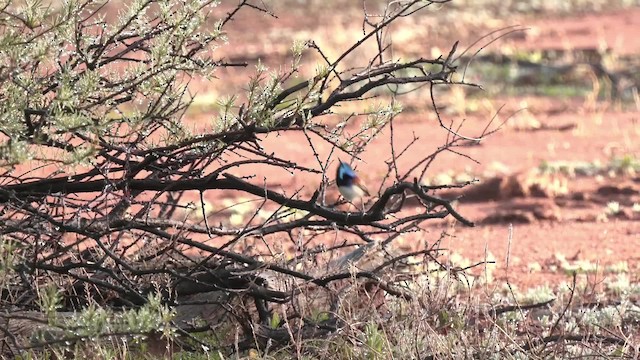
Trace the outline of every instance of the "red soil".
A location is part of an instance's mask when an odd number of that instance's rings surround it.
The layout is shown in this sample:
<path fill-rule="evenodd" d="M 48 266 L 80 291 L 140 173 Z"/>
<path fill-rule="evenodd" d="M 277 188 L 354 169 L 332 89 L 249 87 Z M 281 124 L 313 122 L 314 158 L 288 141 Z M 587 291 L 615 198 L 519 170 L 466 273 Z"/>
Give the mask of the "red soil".
<path fill-rule="evenodd" d="M 590 281 L 599 281 L 606 276 L 604 269 L 608 265 L 626 261 L 635 282 L 640 268 L 640 214 L 631 210 L 633 203 L 640 203 L 640 182 L 634 174 L 612 176 L 606 175 L 597 177 L 568 177 L 561 179 L 565 185 L 564 194 L 549 194 L 543 198 L 500 196 L 470 203 L 461 203 L 457 208 L 464 216 L 479 223 L 475 228 L 468 228 L 447 222 L 433 224 L 426 241 L 435 241 L 443 229 L 452 235 L 444 241 L 443 246 L 473 262 L 483 260 L 487 251 L 495 257 L 498 278 L 509 278 L 512 283 L 527 287 L 546 283 L 557 284 L 560 279 L 568 280 L 568 276 L 558 269 L 558 258 L 565 257 L 570 263 L 582 260 L 598 263 L 598 275 L 590 274 Z M 443 172 L 457 173 L 466 172 L 486 181 L 491 174 L 501 175 L 512 174 L 525 183 L 530 171 L 545 161 L 599 161 L 604 164 L 614 157 L 628 155 L 640 158 L 640 111 L 619 110 L 605 103 L 585 103 L 584 99 L 560 99 L 545 97 L 502 97 L 491 100 L 495 108 L 506 105 L 501 114 L 503 120 L 513 111 L 526 107 L 528 113 L 517 115 L 479 146 L 462 148 L 462 152 L 479 162 L 473 162 L 452 153 L 444 153 L 435 161 L 428 174 L 430 178 Z M 568 49 L 600 49 L 604 43 L 615 53 L 621 55 L 640 54 L 640 39 L 636 34 L 640 19 L 640 8 L 601 14 L 587 14 L 535 20 L 517 19 L 512 23 L 532 28 L 523 35 L 503 41 L 521 50 Z M 443 143 L 446 133 L 438 124 L 431 110 L 422 108 L 417 111 L 402 114 L 395 123 L 394 143 L 398 149 L 413 139 L 414 134 L 421 137 L 411 153 L 428 155 Z M 286 33 L 288 38 L 301 31 L 313 31 L 324 24 L 296 22 L 299 17 L 280 14 L 284 27 L 276 28 L 277 22 L 260 15 L 255 15 L 260 31 L 251 44 L 240 45 L 228 50 L 230 54 L 246 54 L 247 49 L 264 60 L 281 61 L 287 47 L 280 42 L 267 44 L 259 38 L 273 38 L 263 34 Z M 380 182 L 386 166 L 383 161 L 390 157 L 388 129 L 367 149 L 357 167 L 371 190 Z M 318 168 L 302 134 L 275 134 L 264 138 L 263 145 L 291 161 Z M 302 189 L 300 197 L 309 196 L 319 184 L 319 178 L 298 176 L 292 177 L 283 172 L 260 168 L 255 170 L 260 180 L 266 179 L 268 185 L 285 188 L 289 193 Z M 445 115 L 446 121 L 466 121 L 462 131 L 469 136 L 477 135 L 494 113 L 489 111 L 465 115 Z M 526 115 L 548 126 L 571 124 L 574 128 L 564 131 L 523 129 L 516 123 Z M 622 195 L 598 190 L 608 184 L 633 189 L 629 195 Z M 620 202 L 623 211 L 617 216 L 605 216 L 609 201 Z M 324 160 L 331 149 L 328 144 L 318 141 L 315 145 L 320 157 Z M 420 239 L 405 238 L 403 246 L 425 239 L 423 233 Z M 405 158 L 398 163 L 401 168 L 406 167 L 413 159 Z M 512 237 L 509 241 L 509 225 L 514 222 Z M 237 36 L 248 41 L 246 30 Z M 507 19 L 499 25 L 512 25 Z M 469 44 L 475 39 L 460 39 Z M 538 215 L 551 211 L 551 216 Z M 438 39 L 445 45 L 447 39 Z M 225 82 L 229 76 L 220 76 Z M 509 255 L 508 272 L 506 259 Z"/>

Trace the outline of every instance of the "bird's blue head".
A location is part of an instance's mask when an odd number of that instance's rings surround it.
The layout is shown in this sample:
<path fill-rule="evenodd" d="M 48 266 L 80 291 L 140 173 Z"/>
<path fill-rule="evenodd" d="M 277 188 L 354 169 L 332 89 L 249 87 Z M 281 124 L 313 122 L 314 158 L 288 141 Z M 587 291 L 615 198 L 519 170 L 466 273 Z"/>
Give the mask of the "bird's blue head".
<path fill-rule="evenodd" d="M 350 165 L 344 162 L 340 161 L 340 165 L 337 169 L 336 180 L 337 186 L 341 187 L 346 186 L 352 186 L 357 176 L 353 169 L 352 169 Z"/>

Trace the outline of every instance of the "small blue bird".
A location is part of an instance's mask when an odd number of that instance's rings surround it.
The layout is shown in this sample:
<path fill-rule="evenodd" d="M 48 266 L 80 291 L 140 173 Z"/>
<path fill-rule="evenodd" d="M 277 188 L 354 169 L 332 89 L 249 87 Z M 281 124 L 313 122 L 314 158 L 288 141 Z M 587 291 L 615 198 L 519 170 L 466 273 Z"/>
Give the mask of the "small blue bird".
<path fill-rule="evenodd" d="M 352 202 L 357 198 L 361 198 L 364 196 L 370 196 L 369 192 L 349 164 L 345 163 L 340 160 L 340 163 L 337 169 L 336 182 L 340 193 L 347 201 Z M 364 210 L 364 202 L 363 204 L 363 212 Z"/>

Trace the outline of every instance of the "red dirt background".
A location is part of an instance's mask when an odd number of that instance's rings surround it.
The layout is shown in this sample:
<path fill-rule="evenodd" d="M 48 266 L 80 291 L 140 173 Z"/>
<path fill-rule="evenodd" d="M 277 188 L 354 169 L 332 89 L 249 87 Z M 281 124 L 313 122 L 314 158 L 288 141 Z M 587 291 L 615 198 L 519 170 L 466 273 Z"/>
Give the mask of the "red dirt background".
<path fill-rule="evenodd" d="M 589 273 L 589 281 L 599 282 L 612 275 L 606 271 L 607 266 L 626 261 L 633 281 L 637 282 L 640 256 L 640 212 L 631 210 L 634 203 L 640 203 L 640 176 L 632 172 L 624 174 L 601 174 L 597 176 L 537 175 L 533 172 L 542 162 L 577 161 L 608 163 L 611 158 L 628 155 L 640 159 L 640 112 L 637 106 L 624 106 L 582 98 L 523 95 L 488 97 L 488 110 L 462 114 L 444 115 L 446 121 L 465 122 L 463 133 L 473 136 L 480 132 L 497 108 L 503 105 L 501 121 L 517 110 L 526 109 L 507 121 L 502 129 L 477 146 L 460 149 L 478 163 L 451 153 L 442 154 L 429 170 L 430 176 L 436 179 L 443 174 L 470 174 L 480 179 L 475 201 L 461 202 L 457 208 L 464 216 L 477 222 L 477 227 L 468 228 L 450 221 L 434 222 L 429 233 L 420 235 L 421 239 L 405 238 L 401 246 L 418 246 L 431 238 L 435 241 L 444 229 L 449 235 L 441 245 L 473 262 L 483 260 L 488 251 L 494 257 L 498 271 L 494 275 L 523 287 L 556 283 L 570 279 L 561 269 L 563 258 L 574 265 L 585 261 L 597 265 L 597 271 Z M 218 74 L 226 90 L 242 89 L 258 58 L 267 65 L 288 64 L 291 39 L 307 39 L 344 49 L 341 42 L 351 37 L 332 30 L 342 26 L 341 32 L 353 31 L 356 39 L 361 33 L 362 9 L 355 8 L 336 18 L 323 12 L 311 18 L 301 10 L 274 9 L 280 19 L 249 11 L 235 21 L 229 33 L 231 46 L 221 49 L 227 58 L 249 60 L 250 68 L 224 70 Z M 478 25 L 484 31 L 517 24 L 530 28 L 526 32 L 501 40 L 491 45 L 494 51 L 503 47 L 518 51 L 602 49 L 603 44 L 614 53 L 627 56 L 640 54 L 640 37 L 636 36 L 640 25 L 640 9 L 632 8 L 619 11 L 543 17 L 536 19 L 517 17 L 494 22 L 494 26 Z M 395 123 L 395 145 L 400 149 L 416 135 L 421 138 L 412 151 L 421 154 L 431 153 L 443 143 L 446 132 L 439 126 L 427 100 L 411 97 L 401 100 L 410 110 L 398 117 Z M 389 134 L 386 130 L 369 148 L 357 165 L 359 172 L 369 185 L 379 183 L 386 166 L 380 159 L 389 159 Z M 272 135 L 264 139 L 264 147 L 306 166 L 317 167 L 303 136 L 294 135 Z M 432 49 L 425 49 L 419 38 L 402 43 L 404 53 L 409 54 L 447 48 L 455 40 L 461 40 L 461 48 L 477 39 L 478 28 L 466 28 L 459 36 L 428 37 Z M 309 196 L 317 186 L 317 179 L 287 176 L 260 168 L 258 178 L 266 178 L 269 186 L 281 186 L 290 191 L 302 189 L 301 196 Z M 550 128 L 570 123 L 570 129 L 563 131 L 521 126 L 528 118 Z M 199 83 L 201 92 L 226 93 L 214 83 Z M 621 212 L 607 215 L 607 204 L 614 201 L 620 204 Z M 320 156 L 328 154 L 329 146 L 318 142 Z M 527 189 L 531 182 L 543 190 L 531 193 Z M 420 27 L 427 20 L 419 18 L 412 26 Z M 491 189 L 492 175 L 500 184 Z M 482 85 L 491 93 L 492 83 Z M 514 229 L 510 238 L 510 223 Z"/>

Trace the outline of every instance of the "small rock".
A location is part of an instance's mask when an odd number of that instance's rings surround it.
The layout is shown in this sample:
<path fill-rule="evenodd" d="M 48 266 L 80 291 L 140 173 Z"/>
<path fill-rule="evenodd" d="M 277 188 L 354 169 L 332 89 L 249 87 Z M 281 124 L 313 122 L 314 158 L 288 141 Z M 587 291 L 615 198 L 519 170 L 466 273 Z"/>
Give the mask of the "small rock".
<path fill-rule="evenodd" d="M 640 190 L 628 185 L 627 186 L 621 185 L 605 185 L 598 188 L 597 193 L 604 196 L 617 195 L 633 195 L 640 194 Z"/>

